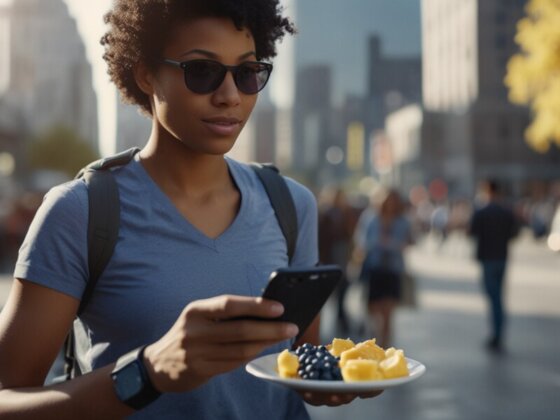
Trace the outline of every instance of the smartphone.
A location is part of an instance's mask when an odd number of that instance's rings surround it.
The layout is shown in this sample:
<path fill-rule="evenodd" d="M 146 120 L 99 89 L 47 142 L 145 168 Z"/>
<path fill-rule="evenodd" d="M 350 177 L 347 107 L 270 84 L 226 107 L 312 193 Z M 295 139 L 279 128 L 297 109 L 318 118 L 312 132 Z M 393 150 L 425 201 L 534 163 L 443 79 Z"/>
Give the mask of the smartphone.
<path fill-rule="evenodd" d="M 342 269 L 337 265 L 324 265 L 307 268 L 281 268 L 271 273 L 268 283 L 262 295 L 263 298 L 274 300 L 284 304 L 284 313 L 274 320 L 289 322 L 296 324 L 299 329 L 298 338 L 302 335 L 317 315 L 342 278 Z"/>

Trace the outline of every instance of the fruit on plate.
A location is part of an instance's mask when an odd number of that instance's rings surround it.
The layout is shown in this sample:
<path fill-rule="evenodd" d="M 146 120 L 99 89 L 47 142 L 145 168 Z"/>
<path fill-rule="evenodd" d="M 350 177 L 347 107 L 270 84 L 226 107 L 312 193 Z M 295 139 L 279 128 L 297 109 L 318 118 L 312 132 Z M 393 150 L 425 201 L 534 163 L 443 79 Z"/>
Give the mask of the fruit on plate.
<path fill-rule="evenodd" d="M 340 357 L 341 353 L 354 347 L 355 343 L 350 339 L 348 339 L 334 338 L 331 344 L 327 347 L 332 355 L 336 357 Z"/>
<path fill-rule="evenodd" d="M 279 376 L 285 378 L 298 378 L 297 372 L 299 367 L 298 357 L 286 349 L 280 353 L 277 359 L 278 369 Z"/>
<path fill-rule="evenodd" d="M 407 363 L 403 350 L 392 347 L 386 350 L 376 344 L 375 339 L 366 340 L 357 344 L 349 339 L 334 338 L 330 344 L 317 346 L 307 343 L 300 346 L 293 352 L 285 350 L 277 356 L 277 368 L 279 376 L 285 378 L 296 378 L 317 380 L 370 381 L 403 377 L 409 374 Z"/>
<path fill-rule="evenodd" d="M 349 349 L 342 352 L 340 356 L 340 366 L 344 368 L 344 366 L 348 360 L 357 359 L 366 359 L 380 361 L 385 358 L 385 350 L 379 346 L 375 343 L 375 339 L 371 339 L 360 343 Z"/>
<path fill-rule="evenodd" d="M 343 380 L 347 382 L 375 380 L 384 379 L 383 375 L 379 367 L 379 361 L 368 359 L 352 359 L 347 361 L 345 365 L 341 368 Z"/>
<path fill-rule="evenodd" d="M 338 364 L 338 358 L 330 353 L 326 346 L 314 346 L 308 343 L 307 343 L 297 348 L 295 354 L 297 355 L 299 364 L 298 376 L 303 379 L 328 380 L 341 380 L 342 378 L 340 368 Z"/>
<path fill-rule="evenodd" d="M 407 363 L 402 350 L 396 350 L 393 348 L 387 350 L 389 356 L 383 360 L 379 363 L 379 367 L 382 371 L 383 377 L 387 379 L 400 377 L 408 375 L 408 370 Z"/>

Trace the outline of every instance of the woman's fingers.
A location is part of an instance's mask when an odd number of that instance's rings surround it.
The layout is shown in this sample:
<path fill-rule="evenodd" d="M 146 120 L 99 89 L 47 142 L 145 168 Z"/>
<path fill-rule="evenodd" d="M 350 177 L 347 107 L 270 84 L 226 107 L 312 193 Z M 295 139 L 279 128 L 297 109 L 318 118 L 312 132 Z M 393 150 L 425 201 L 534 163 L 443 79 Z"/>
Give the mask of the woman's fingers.
<path fill-rule="evenodd" d="M 282 313 L 284 307 L 276 302 L 259 298 L 235 296 L 222 296 L 197 302 L 188 306 L 184 314 L 188 337 L 211 343 L 230 343 L 251 341 L 255 342 L 260 341 L 275 342 L 294 337 L 299 333 L 296 325 L 290 323 L 271 321 L 269 319 L 277 317 Z"/>
<path fill-rule="evenodd" d="M 325 405 L 330 406 L 337 406 L 347 404 L 354 400 L 357 396 L 354 394 L 342 394 L 338 393 L 318 392 L 303 392 L 302 395 L 303 399 L 310 405 L 319 406 Z"/>
<path fill-rule="evenodd" d="M 279 316 L 283 313 L 283 307 L 280 303 L 270 300 L 260 298 L 240 296 L 225 295 L 199 301 L 194 304 L 188 306 L 187 309 L 191 316 L 202 317 L 211 320 L 225 320 L 233 318 L 245 317 L 264 318 L 275 318 Z"/>
<path fill-rule="evenodd" d="M 332 406 L 337 406 L 347 404 L 354 400 L 356 398 L 369 398 L 376 397 L 384 391 L 380 390 L 378 391 L 373 391 L 361 393 L 340 393 L 318 392 L 311 392 L 305 391 L 300 393 L 306 402 L 309 404 L 317 406 L 323 405 Z"/>
<path fill-rule="evenodd" d="M 206 325 L 200 325 L 200 329 L 198 332 L 198 337 L 203 338 L 207 338 L 209 342 L 216 343 L 230 343 L 260 341 L 264 341 L 275 342 L 295 337 L 298 332 L 297 326 L 291 323 L 253 320 L 236 320 L 234 321 L 223 321 L 206 323 Z"/>

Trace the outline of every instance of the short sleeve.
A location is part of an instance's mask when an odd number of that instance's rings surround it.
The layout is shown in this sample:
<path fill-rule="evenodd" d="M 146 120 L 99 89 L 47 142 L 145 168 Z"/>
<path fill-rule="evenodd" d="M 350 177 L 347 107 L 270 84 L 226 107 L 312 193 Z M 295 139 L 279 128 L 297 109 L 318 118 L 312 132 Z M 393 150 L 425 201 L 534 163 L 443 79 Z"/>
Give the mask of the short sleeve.
<path fill-rule="evenodd" d="M 87 188 L 83 181 L 76 180 L 58 186 L 52 189 L 47 193 L 32 222 L 19 252 L 14 273 L 15 278 L 23 279 L 58 291 L 79 299 L 81 298 L 88 277 L 87 256 L 87 223 L 88 219 Z"/>

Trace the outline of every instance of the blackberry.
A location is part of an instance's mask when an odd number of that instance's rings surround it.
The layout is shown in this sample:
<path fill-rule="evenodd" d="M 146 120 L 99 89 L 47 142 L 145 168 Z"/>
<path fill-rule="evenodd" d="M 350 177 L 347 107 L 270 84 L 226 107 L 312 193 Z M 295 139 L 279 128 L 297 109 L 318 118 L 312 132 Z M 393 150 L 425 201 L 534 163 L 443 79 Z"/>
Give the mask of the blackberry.
<path fill-rule="evenodd" d="M 332 355 L 324 345 L 316 346 L 306 343 L 296 349 L 295 353 L 298 357 L 299 365 L 298 375 L 303 379 L 324 380 L 342 380 L 341 372 L 338 364 L 339 358 Z"/>

